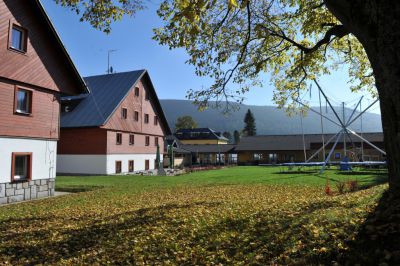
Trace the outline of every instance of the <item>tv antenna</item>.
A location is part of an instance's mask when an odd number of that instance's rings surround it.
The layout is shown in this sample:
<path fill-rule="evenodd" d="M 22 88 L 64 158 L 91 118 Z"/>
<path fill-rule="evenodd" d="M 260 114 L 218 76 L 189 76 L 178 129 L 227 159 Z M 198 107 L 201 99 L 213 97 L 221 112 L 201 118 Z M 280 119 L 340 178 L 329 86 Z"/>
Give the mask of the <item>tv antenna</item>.
<path fill-rule="evenodd" d="M 112 67 L 111 65 L 110 67 L 110 57 L 111 53 L 118 51 L 114 49 L 110 49 L 112 50 L 108 50 L 108 61 L 107 74 L 112 74 L 114 71 Z"/>

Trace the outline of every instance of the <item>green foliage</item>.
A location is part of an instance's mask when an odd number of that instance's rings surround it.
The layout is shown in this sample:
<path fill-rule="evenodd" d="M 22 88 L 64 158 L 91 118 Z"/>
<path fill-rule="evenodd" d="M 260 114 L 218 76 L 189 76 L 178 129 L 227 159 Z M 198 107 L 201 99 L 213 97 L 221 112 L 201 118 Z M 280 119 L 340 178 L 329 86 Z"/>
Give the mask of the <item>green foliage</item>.
<path fill-rule="evenodd" d="M 237 144 L 240 142 L 240 135 L 239 131 L 235 130 L 234 133 L 234 143 Z"/>
<path fill-rule="evenodd" d="M 259 76 L 263 73 L 271 73 L 271 82 L 275 85 L 274 101 L 280 106 L 293 107 L 291 100 L 297 99 L 302 90 L 307 90 L 307 81 L 329 73 L 343 64 L 348 64 L 352 90 L 367 89 L 373 91 L 374 79 L 370 65 L 365 52 L 359 41 L 335 18 L 322 1 L 318 2 L 311 0 L 285 0 L 273 1 L 267 0 L 251 1 L 247 0 L 235 1 L 218 0 L 207 1 L 164 0 L 158 12 L 159 16 L 164 20 L 164 26 L 155 30 L 155 39 L 161 44 L 174 48 L 184 48 L 190 56 L 188 63 L 195 66 L 197 76 L 211 76 L 216 82 L 208 89 L 197 91 L 189 91 L 188 96 L 196 100 L 200 107 L 206 106 L 209 99 L 232 98 L 248 91 L 253 85 L 260 85 Z"/>
<path fill-rule="evenodd" d="M 228 139 L 228 142 L 231 143 L 232 141 L 232 136 L 230 132 L 225 131 L 225 132 L 222 133 L 223 136 Z"/>
<path fill-rule="evenodd" d="M 374 78 L 369 61 L 362 45 L 335 17 L 328 9 L 324 3 L 311 0 L 261 0 L 257 1 L 241 0 L 198 0 L 194 1 L 182 0 L 163 0 L 157 13 L 164 21 L 163 26 L 154 30 L 155 34 L 154 39 L 172 49 L 177 48 L 184 48 L 190 57 L 187 63 L 194 65 L 197 76 L 208 76 L 214 79 L 214 84 L 207 89 L 188 91 L 188 97 L 195 100 L 201 109 L 207 108 L 209 99 L 219 100 L 233 98 L 240 102 L 242 99 L 240 95 L 248 91 L 252 86 L 261 85 L 259 78 L 262 73 L 271 73 L 271 82 L 275 85 L 274 100 L 281 107 L 293 108 L 295 104 L 291 101 L 297 99 L 302 90 L 307 90 L 307 80 L 314 79 L 323 74 L 329 74 L 343 64 L 348 65 L 351 86 L 352 90 L 367 89 L 375 95 Z M 144 7 L 144 0 L 54 0 L 55 2 L 72 9 L 82 15 L 81 20 L 90 22 L 93 27 L 109 32 L 112 21 L 120 20 L 124 14 L 133 15 Z"/>
<path fill-rule="evenodd" d="M 244 120 L 245 126 L 243 130 L 243 133 L 247 136 L 255 136 L 256 134 L 256 125 L 254 116 L 249 108 L 245 116 Z"/>
<path fill-rule="evenodd" d="M 181 129 L 190 129 L 197 128 L 197 124 L 191 116 L 180 116 L 182 117 L 178 117 L 176 122 L 175 125 L 175 130 L 177 131 Z"/>
<path fill-rule="evenodd" d="M 96 186 L 103 187 L 96 190 L 49 199 L 0 207 L 0 261 L 6 265 L 131 265 L 168 264 L 172 265 L 251 264 L 263 265 L 276 264 L 330 264 L 348 251 L 365 219 L 374 209 L 381 194 L 387 186 L 378 186 L 353 193 L 337 196 L 325 196 L 323 189 L 325 177 L 307 173 L 281 173 L 278 168 L 252 167 L 237 167 L 228 169 L 190 174 L 177 177 L 135 176 L 62 177 L 57 180 L 57 186 Z M 328 173 L 333 179 L 341 179 L 341 175 L 329 170 Z"/>
<path fill-rule="evenodd" d="M 58 4 L 69 8 L 76 13 L 81 16 L 80 21 L 87 21 L 95 28 L 103 31 L 107 33 L 111 32 L 111 25 L 113 21 L 121 20 L 124 15 L 128 15 L 132 16 L 144 8 L 143 0 L 73 0 L 53 0 Z"/>

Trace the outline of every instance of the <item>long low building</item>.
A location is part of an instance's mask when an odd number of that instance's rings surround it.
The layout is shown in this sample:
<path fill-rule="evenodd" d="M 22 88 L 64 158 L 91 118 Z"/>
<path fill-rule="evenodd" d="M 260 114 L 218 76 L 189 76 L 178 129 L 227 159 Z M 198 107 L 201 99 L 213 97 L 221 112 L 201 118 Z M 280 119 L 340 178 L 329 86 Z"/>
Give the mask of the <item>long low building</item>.
<path fill-rule="evenodd" d="M 304 135 L 266 135 L 243 137 L 238 145 L 236 146 L 235 151 L 238 155 L 238 164 L 245 165 L 254 165 L 262 163 L 269 164 L 296 162 L 304 162 L 320 149 L 329 139 L 334 139 L 325 147 L 325 157 L 323 149 L 310 161 L 322 161 L 326 157 L 333 146 L 336 139 L 334 134 L 308 134 Z M 380 152 L 365 142 L 361 141 L 355 136 L 351 136 L 351 140 L 348 136 L 345 142 L 341 136 L 336 147 L 331 157 L 331 161 L 342 161 L 345 156 L 349 157 L 350 161 L 381 161 L 385 160 L 385 156 Z M 380 149 L 384 149 L 384 144 L 383 133 L 367 133 L 361 134 L 364 138 Z M 346 154 L 345 153 L 345 147 L 344 143 L 346 143 Z"/>
<path fill-rule="evenodd" d="M 171 167 L 171 157 L 172 155 L 173 167 L 182 167 L 212 165 L 228 165 L 237 163 L 237 156 L 234 151 L 235 145 L 231 144 L 227 144 L 226 138 L 220 136 L 210 129 L 201 129 L 203 133 L 205 132 L 210 134 L 204 134 L 202 139 L 196 136 L 193 142 L 191 142 L 192 138 L 183 138 L 182 135 L 177 134 L 181 139 L 173 135 L 167 136 L 165 140 L 165 148 L 164 167 Z M 192 129 L 191 131 L 198 132 L 198 129 Z M 191 144 L 183 144 L 183 141 L 184 141 Z M 190 132 L 188 128 L 184 133 Z M 206 144 L 197 144 L 199 143 L 208 143 Z M 218 143 L 220 141 L 225 144 Z M 171 155 L 171 148 L 173 153 Z"/>

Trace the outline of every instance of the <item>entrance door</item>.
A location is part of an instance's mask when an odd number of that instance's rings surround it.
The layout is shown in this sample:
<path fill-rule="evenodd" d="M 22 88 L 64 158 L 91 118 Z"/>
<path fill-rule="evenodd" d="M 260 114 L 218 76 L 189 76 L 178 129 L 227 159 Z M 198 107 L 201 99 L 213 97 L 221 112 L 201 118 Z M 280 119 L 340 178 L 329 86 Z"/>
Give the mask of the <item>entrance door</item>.
<path fill-rule="evenodd" d="M 150 161 L 149 160 L 145 160 L 145 170 L 149 170 L 150 168 Z"/>

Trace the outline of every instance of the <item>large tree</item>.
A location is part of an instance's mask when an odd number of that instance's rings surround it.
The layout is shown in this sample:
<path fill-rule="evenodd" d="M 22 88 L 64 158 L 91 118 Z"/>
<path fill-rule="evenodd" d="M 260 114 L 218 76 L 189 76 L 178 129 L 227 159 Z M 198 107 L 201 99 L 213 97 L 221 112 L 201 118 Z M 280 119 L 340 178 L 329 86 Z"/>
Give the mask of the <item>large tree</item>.
<path fill-rule="evenodd" d="M 395 0 L 229 0 L 164 0 L 157 14 L 165 21 L 165 25 L 155 31 L 155 39 L 171 48 L 185 48 L 191 58 L 187 61 L 196 67 L 196 74 L 200 76 L 212 76 L 216 81 L 209 89 L 189 92 L 189 96 L 194 98 L 203 108 L 211 98 L 228 98 L 247 91 L 253 84 L 259 84 L 259 75 L 266 72 L 271 73 L 271 78 L 276 88 L 274 98 L 280 106 L 291 107 L 301 92 L 306 89 L 308 81 L 324 74 L 329 74 L 341 64 L 347 64 L 353 90 L 367 90 L 376 94 L 380 98 L 382 118 L 389 171 L 389 183 L 392 190 L 400 191 L 400 64 L 400 22 L 398 17 L 400 13 L 400 1 Z M 109 31 L 109 19 L 120 18 L 119 9 L 111 9 L 114 5 L 132 14 L 144 4 L 141 0 L 54 0 L 68 5 L 77 10 L 81 10 L 82 20 L 87 20 L 96 27 Z M 105 3 L 98 8 L 98 3 Z"/>
<path fill-rule="evenodd" d="M 181 129 L 192 129 L 197 127 L 197 124 L 195 120 L 190 116 L 180 116 L 182 117 L 178 117 L 176 122 L 175 125 L 175 130 L 177 131 Z"/>
<path fill-rule="evenodd" d="M 256 134 L 256 124 L 254 116 L 250 109 L 249 108 L 245 115 L 244 120 L 245 125 L 243 131 L 243 132 L 245 136 L 255 136 Z"/>
<path fill-rule="evenodd" d="M 240 141 L 240 135 L 239 131 L 235 130 L 233 136 L 234 134 L 234 144 L 238 144 Z"/>

